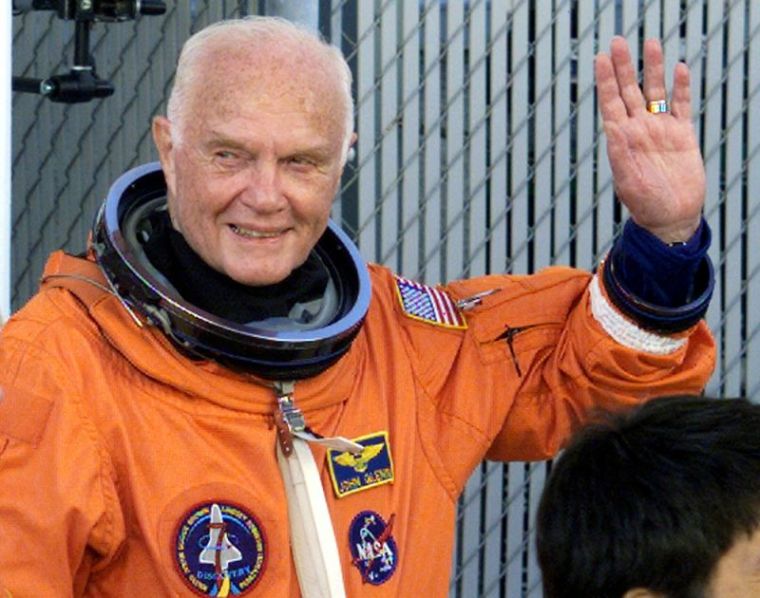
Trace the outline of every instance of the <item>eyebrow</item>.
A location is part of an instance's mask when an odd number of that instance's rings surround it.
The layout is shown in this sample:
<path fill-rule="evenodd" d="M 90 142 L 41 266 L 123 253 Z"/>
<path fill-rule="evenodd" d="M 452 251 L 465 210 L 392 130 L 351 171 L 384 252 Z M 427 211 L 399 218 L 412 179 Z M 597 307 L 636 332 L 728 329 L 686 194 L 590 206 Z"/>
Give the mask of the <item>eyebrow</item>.
<path fill-rule="evenodd" d="M 326 160 L 330 158 L 333 153 L 327 143 L 315 143 L 312 145 L 305 145 L 294 149 L 287 154 L 289 155 L 304 155 Z M 216 130 L 210 130 L 210 139 L 203 143 L 203 147 L 214 147 L 222 145 L 243 149 L 247 149 L 247 144 L 243 141 L 233 139 L 226 134 Z"/>
<path fill-rule="evenodd" d="M 318 162 L 329 162 L 333 157 L 333 152 L 326 148 L 322 147 L 313 147 L 311 148 L 306 148 L 294 151 L 289 153 L 288 156 L 304 156 L 312 159 Z"/>
<path fill-rule="evenodd" d="M 221 146 L 228 146 L 236 148 L 245 149 L 245 143 L 233 139 L 227 136 L 214 131 L 211 131 L 211 138 L 203 142 L 202 144 L 204 148 L 211 148 Z"/>

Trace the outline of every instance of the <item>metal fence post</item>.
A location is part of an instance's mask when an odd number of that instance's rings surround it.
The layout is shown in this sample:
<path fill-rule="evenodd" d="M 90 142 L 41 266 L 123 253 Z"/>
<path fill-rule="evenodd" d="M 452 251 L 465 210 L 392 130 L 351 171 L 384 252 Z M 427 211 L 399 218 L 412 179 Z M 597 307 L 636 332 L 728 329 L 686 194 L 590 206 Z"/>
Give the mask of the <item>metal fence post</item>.
<path fill-rule="evenodd" d="M 319 21 L 319 4 L 317 0 L 306 0 L 299 2 L 294 2 L 291 0 L 265 0 L 264 7 L 266 16 L 277 16 L 296 23 L 306 26 L 315 31 L 318 31 Z"/>

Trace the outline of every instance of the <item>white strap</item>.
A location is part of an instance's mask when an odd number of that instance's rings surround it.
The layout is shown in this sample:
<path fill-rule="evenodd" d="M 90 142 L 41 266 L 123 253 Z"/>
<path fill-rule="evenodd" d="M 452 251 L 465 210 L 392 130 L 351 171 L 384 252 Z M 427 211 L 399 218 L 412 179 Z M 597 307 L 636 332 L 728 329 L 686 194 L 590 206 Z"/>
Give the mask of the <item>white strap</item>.
<path fill-rule="evenodd" d="M 278 441 L 276 450 L 278 463 L 287 495 L 291 545 L 302 598 L 344 598 L 345 594 L 340 559 L 331 519 L 315 460 L 307 442 L 295 436 L 292 441 L 293 450 L 289 456 L 284 455 Z"/>
<path fill-rule="evenodd" d="M 306 441 L 311 444 L 314 444 L 342 452 L 349 452 L 354 454 L 361 453 L 364 447 L 360 444 L 341 436 L 328 437 L 316 436 L 313 432 L 306 430 L 301 431 L 293 431 L 293 435 Z"/>
<path fill-rule="evenodd" d="M 624 346 L 632 349 L 657 355 L 668 355 L 680 349 L 687 342 L 687 338 L 676 338 L 656 334 L 640 328 L 621 315 L 605 298 L 600 288 L 598 274 L 594 274 L 590 284 L 591 308 L 593 316 L 602 327 L 615 341 Z"/>

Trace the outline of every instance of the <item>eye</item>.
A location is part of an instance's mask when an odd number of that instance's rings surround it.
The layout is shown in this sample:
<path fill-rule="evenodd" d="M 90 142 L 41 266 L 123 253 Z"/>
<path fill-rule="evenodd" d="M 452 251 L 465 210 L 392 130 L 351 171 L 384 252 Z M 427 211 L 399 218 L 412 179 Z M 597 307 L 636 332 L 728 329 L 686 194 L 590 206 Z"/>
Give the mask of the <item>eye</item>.
<path fill-rule="evenodd" d="M 306 156 L 297 155 L 289 158 L 288 161 L 291 164 L 298 167 L 310 167 L 315 165 L 314 160 Z"/>
<path fill-rule="evenodd" d="M 243 166 L 246 157 L 238 151 L 226 149 L 218 149 L 213 151 L 213 161 L 217 167 L 227 169 L 232 169 L 236 170 Z"/>

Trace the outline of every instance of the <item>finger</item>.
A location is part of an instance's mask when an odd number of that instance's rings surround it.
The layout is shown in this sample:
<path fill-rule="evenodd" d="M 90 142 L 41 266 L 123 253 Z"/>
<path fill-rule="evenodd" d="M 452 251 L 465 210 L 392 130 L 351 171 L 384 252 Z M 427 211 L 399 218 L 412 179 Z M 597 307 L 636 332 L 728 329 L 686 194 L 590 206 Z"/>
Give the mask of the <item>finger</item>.
<path fill-rule="evenodd" d="M 645 106 L 644 99 L 637 81 L 636 74 L 627 43 L 623 37 L 615 36 L 612 40 L 610 46 L 610 52 L 615 74 L 622 99 L 626 107 L 628 114 L 632 116 L 645 111 Z"/>
<path fill-rule="evenodd" d="M 690 85 L 690 72 L 688 67 L 684 62 L 679 62 L 674 69 L 673 82 L 673 89 L 671 107 L 672 114 L 679 119 L 691 120 L 692 115 Z"/>
<path fill-rule="evenodd" d="M 595 74 L 597 94 L 600 110 L 604 121 L 620 121 L 627 118 L 627 111 L 620 95 L 620 92 L 612 63 L 610 58 L 607 54 L 601 53 L 596 56 L 595 63 Z"/>
<path fill-rule="evenodd" d="M 604 122 L 604 133 L 607 140 L 606 148 L 613 177 L 616 186 L 625 185 L 627 182 L 627 175 L 634 161 L 631 156 L 631 149 L 625 135 L 616 122 Z"/>
<path fill-rule="evenodd" d="M 665 85 L 665 79 L 663 53 L 660 41 L 656 39 L 649 39 L 644 42 L 644 70 L 643 85 L 644 95 L 647 101 L 667 100 L 667 91 Z"/>

